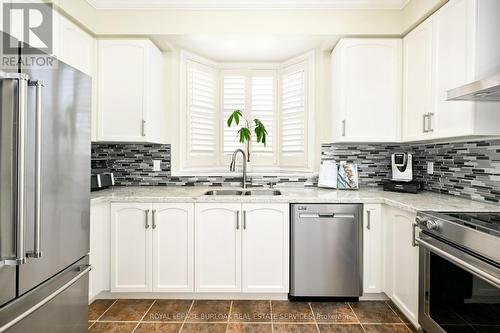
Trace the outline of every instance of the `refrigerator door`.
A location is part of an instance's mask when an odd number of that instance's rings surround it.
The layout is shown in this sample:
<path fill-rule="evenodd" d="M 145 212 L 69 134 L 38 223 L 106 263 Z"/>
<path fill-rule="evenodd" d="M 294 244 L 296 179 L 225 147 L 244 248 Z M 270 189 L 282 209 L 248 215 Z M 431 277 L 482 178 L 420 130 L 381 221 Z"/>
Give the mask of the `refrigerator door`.
<path fill-rule="evenodd" d="M 32 83 L 28 90 L 28 114 L 33 115 L 39 110 L 41 115 L 41 135 L 39 141 L 36 136 L 34 117 L 30 118 L 29 134 L 25 137 L 32 151 L 30 155 L 34 158 L 36 145 L 40 143 L 40 225 L 37 230 L 34 217 L 30 216 L 26 225 L 25 238 L 27 252 L 35 251 L 35 243 L 39 240 L 41 256 L 37 258 L 29 258 L 26 264 L 19 266 L 19 295 L 23 294 L 55 275 L 81 258 L 89 252 L 90 184 L 90 140 L 91 78 L 60 61 L 55 69 L 33 69 L 22 71 L 28 74 Z M 28 189 L 34 201 L 26 203 L 31 211 L 35 211 L 36 193 L 36 170 L 31 169 L 26 172 L 30 175 L 30 184 L 34 184 Z M 43 82 L 43 87 L 38 87 L 38 96 L 36 81 Z M 37 106 L 37 95 L 42 102 Z M 37 165 L 33 159 L 31 167 Z"/>
<path fill-rule="evenodd" d="M 16 92 L 18 83 L 16 81 L 8 79 L 0 79 L 0 261 L 3 262 L 0 267 L 0 306 L 14 298 L 16 290 L 16 266 L 5 265 L 5 260 L 11 260 L 16 257 L 15 248 L 15 239 L 16 235 L 14 215 L 14 210 L 15 200 L 13 195 L 15 191 L 15 153 L 13 148 L 15 143 L 14 122 L 17 100 Z"/>

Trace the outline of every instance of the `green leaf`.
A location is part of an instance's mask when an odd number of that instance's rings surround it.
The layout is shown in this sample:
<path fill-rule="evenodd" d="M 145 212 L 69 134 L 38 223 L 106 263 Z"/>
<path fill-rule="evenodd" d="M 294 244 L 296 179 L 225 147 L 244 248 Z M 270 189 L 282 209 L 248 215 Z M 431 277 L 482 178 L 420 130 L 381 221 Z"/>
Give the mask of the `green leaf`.
<path fill-rule="evenodd" d="M 228 127 L 231 127 L 233 120 L 234 120 L 237 126 L 239 123 L 240 117 L 242 117 L 242 115 L 241 110 L 236 110 L 231 113 L 231 114 L 228 118 L 227 123 Z"/>
<path fill-rule="evenodd" d="M 229 117 L 227 121 L 227 126 L 230 127 L 231 127 L 232 122 L 234 117 L 234 113 L 232 113 Z"/>

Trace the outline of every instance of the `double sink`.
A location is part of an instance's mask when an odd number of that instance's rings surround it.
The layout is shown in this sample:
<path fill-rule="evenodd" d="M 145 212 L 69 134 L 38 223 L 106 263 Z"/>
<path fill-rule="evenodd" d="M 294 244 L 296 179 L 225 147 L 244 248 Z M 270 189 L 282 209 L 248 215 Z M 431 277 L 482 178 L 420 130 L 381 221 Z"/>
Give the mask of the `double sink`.
<path fill-rule="evenodd" d="M 281 191 L 277 190 L 209 190 L 211 191 L 207 191 L 204 195 L 213 196 L 243 196 L 241 195 L 248 196 L 277 196 L 281 195 Z"/>

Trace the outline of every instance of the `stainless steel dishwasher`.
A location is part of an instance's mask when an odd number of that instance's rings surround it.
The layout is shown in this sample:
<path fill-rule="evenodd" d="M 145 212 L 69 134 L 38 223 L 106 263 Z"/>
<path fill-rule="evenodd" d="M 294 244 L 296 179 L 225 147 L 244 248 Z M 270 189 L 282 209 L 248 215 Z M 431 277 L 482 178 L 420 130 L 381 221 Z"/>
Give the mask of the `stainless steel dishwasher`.
<path fill-rule="evenodd" d="M 362 295 L 362 204 L 292 204 L 291 209 L 291 279 L 290 298 L 309 297 L 334 297 L 355 299 Z"/>

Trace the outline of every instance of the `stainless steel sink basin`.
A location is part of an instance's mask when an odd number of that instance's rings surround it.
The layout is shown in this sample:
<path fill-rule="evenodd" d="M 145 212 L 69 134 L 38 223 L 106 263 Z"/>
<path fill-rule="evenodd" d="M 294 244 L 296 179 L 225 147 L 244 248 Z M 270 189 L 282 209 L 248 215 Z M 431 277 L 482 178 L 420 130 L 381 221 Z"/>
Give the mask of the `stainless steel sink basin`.
<path fill-rule="evenodd" d="M 211 191 L 207 191 L 204 195 L 215 196 L 238 196 L 242 195 L 249 196 L 278 196 L 282 194 L 281 191 L 277 190 L 251 190 L 247 191 L 237 190 L 209 190 Z"/>
<path fill-rule="evenodd" d="M 250 190 L 252 191 L 247 191 L 246 190 L 245 195 L 258 196 L 277 196 L 281 195 L 281 191 L 277 190 Z"/>
<path fill-rule="evenodd" d="M 243 195 L 244 193 L 243 191 L 237 190 L 213 190 L 205 192 L 205 195 L 218 196 L 222 195 L 229 196 L 236 196 Z"/>

